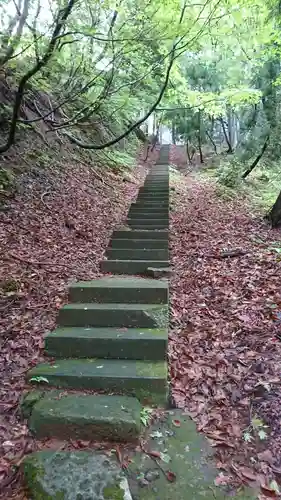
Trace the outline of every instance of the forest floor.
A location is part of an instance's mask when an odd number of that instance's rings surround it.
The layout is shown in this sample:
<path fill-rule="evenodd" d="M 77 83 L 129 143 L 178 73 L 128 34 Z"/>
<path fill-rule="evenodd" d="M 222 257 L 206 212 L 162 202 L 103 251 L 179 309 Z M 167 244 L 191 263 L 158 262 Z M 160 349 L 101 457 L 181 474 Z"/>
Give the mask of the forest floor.
<path fill-rule="evenodd" d="M 281 234 L 279 230 L 272 230 L 257 211 L 245 198 L 237 197 L 230 200 L 220 196 L 215 182 L 200 174 L 196 173 L 172 174 L 171 183 L 177 189 L 173 195 L 173 209 L 170 216 L 170 245 L 173 270 L 170 307 L 172 320 L 169 345 L 169 356 L 173 398 L 177 406 L 184 409 L 197 424 L 197 429 L 208 437 L 215 452 L 218 467 L 221 471 L 217 478 L 217 484 L 225 485 L 246 483 L 261 487 L 261 499 L 279 495 L 281 474 L 281 423 L 280 412 L 281 390 L 280 383 L 281 361 L 281 345 L 277 335 L 280 331 L 281 306 L 280 271 Z M 183 161 L 177 150 L 173 148 L 171 162 L 182 167 Z"/>
<path fill-rule="evenodd" d="M 0 374 L 1 381 L 0 396 L 0 498 L 25 498 L 17 468 L 26 454 L 41 447 L 57 448 L 58 443 L 37 443 L 30 435 L 26 426 L 20 419 L 18 408 L 19 400 L 25 388 L 25 374 L 28 369 L 38 363 L 43 355 L 44 334 L 54 327 L 58 310 L 66 300 L 67 288 L 71 281 L 96 278 L 100 275 L 99 263 L 106 248 L 113 229 L 125 219 L 130 205 L 144 179 L 147 167 L 154 158 L 150 157 L 145 167 L 140 164 L 133 171 L 114 174 L 110 169 L 96 170 L 90 165 L 78 164 L 69 156 L 68 166 L 43 168 L 33 168 L 18 176 L 16 193 L 10 198 L 5 199 L 5 210 L 0 213 L 1 222 L 0 227 Z"/>
<path fill-rule="evenodd" d="M 270 229 L 261 216 L 244 198 L 238 196 L 230 200 L 222 197 L 214 181 L 200 174 L 197 167 L 194 172 L 171 175 L 173 209 L 170 216 L 170 238 L 173 273 L 171 280 L 171 324 L 169 350 L 170 372 L 174 402 L 196 421 L 198 430 L 207 436 L 214 450 L 218 469 L 215 485 L 238 486 L 244 483 L 261 487 L 260 499 L 278 496 L 281 465 L 280 373 L 281 369 L 281 346 L 277 337 L 281 315 L 280 262 L 281 232 Z M 0 498 L 26 499 L 17 468 L 26 454 L 43 446 L 50 449 L 64 449 L 67 444 L 52 440 L 39 443 L 32 439 L 18 415 L 18 403 L 25 386 L 24 375 L 27 370 L 42 358 L 43 335 L 54 326 L 58 308 L 65 302 L 68 282 L 78 279 L 92 279 L 99 276 L 99 264 L 113 228 L 125 218 L 126 212 L 145 174 L 145 169 L 138 167 L 132 175 L 130 182 L 120 175 L 105 172 L 100 180 L 90 168 L 70 164 L 64 171 L 50 169 L 40 173 L 22 176 L 19 192 L 8 202 L 9 210 L 1 214 L 0 240 L 1 246 L 0 306 L 1 310 L 1 411 L 0 434 L 1 438 L 0 479 Z M 184 162 L 172 147 L 171 161 L 183 170 Z M 80 449 L 84 444 L 72 442 L 71 447 Z"/>

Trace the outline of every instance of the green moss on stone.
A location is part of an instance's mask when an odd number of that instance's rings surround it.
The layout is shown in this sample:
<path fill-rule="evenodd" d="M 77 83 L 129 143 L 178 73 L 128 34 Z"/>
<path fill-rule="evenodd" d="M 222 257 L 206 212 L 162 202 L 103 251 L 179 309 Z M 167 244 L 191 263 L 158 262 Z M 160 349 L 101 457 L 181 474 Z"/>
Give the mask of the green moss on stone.
<path fill-rule="evenodd" d="M 165 362 L 145 362 L 147 363 L 137 361 L 136 364 L 136 372 L 138 376 L 153 377 L 160 377 L 166 379 L 167 377 L 167 363 Z"/>
<path fill-rule="evenodd" d="M 29 418 L 32 412 L 34 405 L 45 395 L 44 391 L 35 390 L 27 393 L 22 396 L 21 400 L 20 405 L 22 417 L 25 418 Z"/>
<path fill-rule="evenodd" d="M 124 490 L 118 485 L 115 485 L 111 486 L 106 486 L 103 491 L 104 500 L 123 500 L 124 498 Z"/>
<path fill-rule="evenodd" d="M 28 490 L 30 494 L 30 498 L 36 500 L 66 500 L 63 492 L 56 492 L 55 495 L 50 495 L 47 493 L 42 485 L 42 481 L 44 480 L 45 471 L 44 467 L 40 462 L 35 455 L 31 455 L 25 459 L 23 466 L 24 474 L 25 481 L 28 487 Z"/>

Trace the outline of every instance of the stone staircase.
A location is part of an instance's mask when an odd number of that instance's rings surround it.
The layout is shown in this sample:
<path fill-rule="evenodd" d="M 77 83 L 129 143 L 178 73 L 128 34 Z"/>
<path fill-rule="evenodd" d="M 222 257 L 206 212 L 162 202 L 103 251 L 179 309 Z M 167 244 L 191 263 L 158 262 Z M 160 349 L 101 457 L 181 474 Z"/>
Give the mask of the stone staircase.
<path fill-rule="evenodd" d="M 129 212 L 125 229 L 114 231 L 106 254 L 107 260 L 102 261 L 101 268 L 104 273 L 111 273 L 118 276 L 108 276 L 92 281 L 74 283 L 69 290 L 69 303 L 59 311 L 56 329 L 46 335 L 45 350 L 51 361 L 37 365 L 27 373 L 27 381 L 36 384 L 37 388 L 26 395 L 22 403 L 22 411 L 34 436 L 38 438 L 76 439 L 94 441 L 105 440 L 127 442 L 137 441 L 142 431 L 141 419 L 142 405 L 166 406 L 168 391 L 166 353 L 168 334 L 168 280 L 158 280 L 146 278 L 148 268 L 168 268 L 169 184 L 168 147 L 161 147 L 159 162 L 152 167 Z M 26 479 L 35 458 L 42 462 L 41 452 L 30 455 L 26 461 Z M 38 493 L 31 492 L 31 498 L 39 498 Z"/>

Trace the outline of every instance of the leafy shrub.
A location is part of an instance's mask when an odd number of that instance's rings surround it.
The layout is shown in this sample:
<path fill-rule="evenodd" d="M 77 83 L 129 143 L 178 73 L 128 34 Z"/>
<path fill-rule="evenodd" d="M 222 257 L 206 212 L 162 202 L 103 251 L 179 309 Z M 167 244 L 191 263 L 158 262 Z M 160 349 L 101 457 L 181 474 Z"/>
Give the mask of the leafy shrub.
<path fill-rule="evenodd" d="M 218 182 L 230 188 L 236 187 L 241 183 L 242 175 L 245 169 L 245 165 L 242 164 L 238 159 L 234 157 L 230 161 L 226 161 L 220 165 L 217 171 L 216 175 Z"/>

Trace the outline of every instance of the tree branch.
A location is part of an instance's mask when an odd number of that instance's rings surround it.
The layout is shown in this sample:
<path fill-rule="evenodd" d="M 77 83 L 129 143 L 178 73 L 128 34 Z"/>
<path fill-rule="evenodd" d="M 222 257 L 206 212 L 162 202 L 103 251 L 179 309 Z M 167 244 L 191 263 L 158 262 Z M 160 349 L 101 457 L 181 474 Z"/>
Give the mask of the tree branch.
<path fill-rule="evenodd" d="M 56 47 L 57 41 L 57 37 L 64 26 L 67 19 L 72 11 L 73 7 L 77 0 L 69 0 L 67 7 L 59 11 L 55 28 L 47 49 L 43 57 L 21 78 L 17 91 L 14 104 L 11 123 L 7 141 L 4 145 L 0 146 L 0 154 L 6 152 L 11 146 L 14 143 L 17 126 L 17 121 L 18 115 L 24 94 L 26 84 L 30 79 L 32 77 L 38 72 L 47 64 L 51 57 Z"/>

